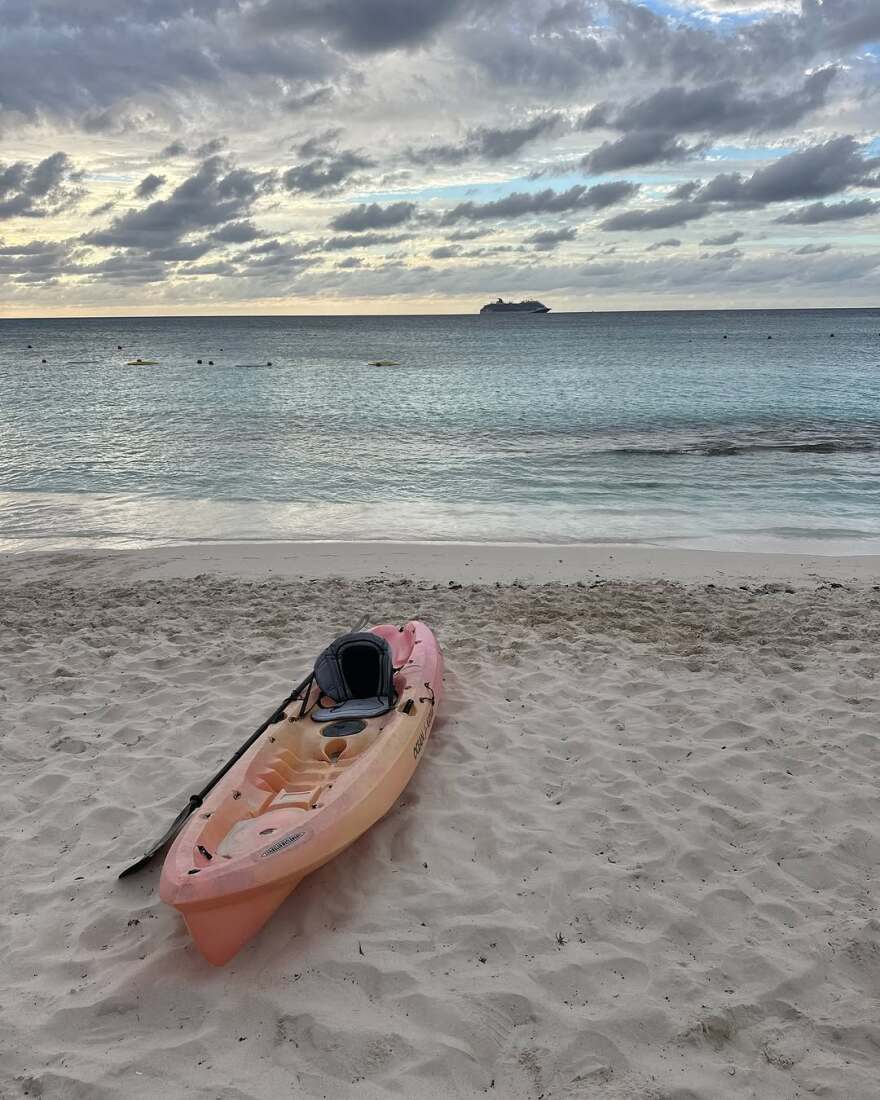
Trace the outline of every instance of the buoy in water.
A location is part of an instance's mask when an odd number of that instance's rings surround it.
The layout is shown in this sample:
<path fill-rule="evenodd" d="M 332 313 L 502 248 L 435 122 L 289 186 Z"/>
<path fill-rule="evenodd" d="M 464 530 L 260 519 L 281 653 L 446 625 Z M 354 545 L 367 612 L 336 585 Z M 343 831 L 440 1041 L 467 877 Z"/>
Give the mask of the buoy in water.
<path fill-rule="evenodd" d="M 47 359 L 44 358 L 41 360 L 42 364 L 46 364 L 47 363 Z"/>
<path fill-rule="evenodd" d="M 214 361 L 213 360 L 209 360 L 208 363 L 208 365 L 214 365 Z"/>
<path fill-rule="evenodd" d="M 381 359 L 377 360 L 371 361 L 367 365 L 374 366 L 393 366 L 398 365 L 399 362 L 388 359 Z"/>
<path fill-rule="evenodd" d="M 203 361 L 202 359 L 198 359 L 197 362 L 198 365 L 202 365 Z"/>

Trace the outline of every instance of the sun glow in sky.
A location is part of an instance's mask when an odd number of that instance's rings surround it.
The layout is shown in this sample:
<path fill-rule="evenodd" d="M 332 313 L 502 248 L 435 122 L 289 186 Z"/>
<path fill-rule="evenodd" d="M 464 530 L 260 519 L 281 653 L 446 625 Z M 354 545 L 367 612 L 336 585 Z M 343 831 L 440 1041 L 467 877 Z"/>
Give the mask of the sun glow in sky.
<path fill-rule="evenodd" d="M 557 310 L 878 304 L 880 300 L 880 3 L 873 0 L 711 0 L 642 4 L 619 0 L 302 0 L 0 0 L 0 315 L 473 312 L 491 297 L 541 297 Z"/>

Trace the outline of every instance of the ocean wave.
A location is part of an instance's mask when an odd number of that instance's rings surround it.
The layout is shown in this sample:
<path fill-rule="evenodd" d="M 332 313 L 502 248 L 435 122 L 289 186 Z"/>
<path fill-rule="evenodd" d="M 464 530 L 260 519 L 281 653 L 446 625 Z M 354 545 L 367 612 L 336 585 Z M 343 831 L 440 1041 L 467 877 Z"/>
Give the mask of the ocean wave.
<path fill-rule="evenodd" d="M 652 457 L 699 456 L 704 457 L 723 457 L 776 452 L 799 454 L 829 454 L 868 453 L 880 451 L 880 440 L 821 440 L 808 442 L 788 441 L 757 442 L 753 441 L 731 442 L 709 441 L 697 441 L 686 444 L 612 447 L 606 450 L 605 454 Z"/>

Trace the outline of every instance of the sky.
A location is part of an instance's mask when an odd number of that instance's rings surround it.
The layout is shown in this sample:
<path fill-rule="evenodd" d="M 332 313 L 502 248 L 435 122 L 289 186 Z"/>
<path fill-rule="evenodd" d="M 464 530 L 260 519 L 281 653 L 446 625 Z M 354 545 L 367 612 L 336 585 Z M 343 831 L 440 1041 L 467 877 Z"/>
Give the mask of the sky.
<path fill-rule="evenodd" d="M 473 313 L 489 299 L 538 297 L 555 310 L 880 306 L 880 0 L 378 0 L 0 0 L 0 316 L 208 314 Z"/>

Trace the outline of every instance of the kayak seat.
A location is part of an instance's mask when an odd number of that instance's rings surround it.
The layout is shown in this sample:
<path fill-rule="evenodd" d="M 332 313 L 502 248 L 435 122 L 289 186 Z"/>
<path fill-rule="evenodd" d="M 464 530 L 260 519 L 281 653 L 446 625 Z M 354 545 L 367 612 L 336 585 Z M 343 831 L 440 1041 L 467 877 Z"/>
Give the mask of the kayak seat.
<path fill-rule="evenodd" d="M 318 657 L 314 671 L 316 681 L 322 697 L 332 699 L 332 706 L 317 706 L 310 715 L 315 722 L 326 722 L 344 719 L 360 719 L 376 717 L 390 711 L 396 702 L 393 680 L 394 673 L 390 646 L 386 639 L 371 632 L 356 632 L 343 635 L 332 642 Z"/>

